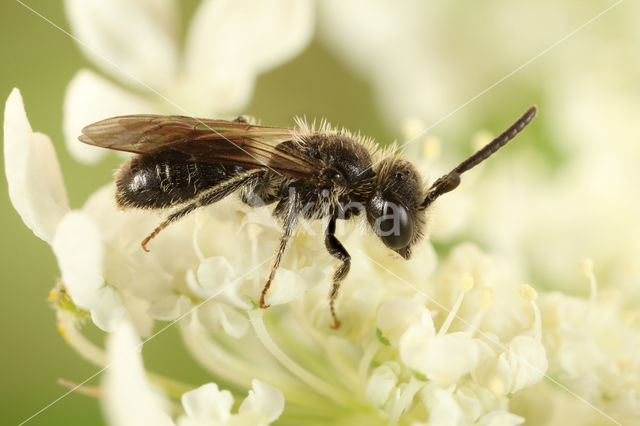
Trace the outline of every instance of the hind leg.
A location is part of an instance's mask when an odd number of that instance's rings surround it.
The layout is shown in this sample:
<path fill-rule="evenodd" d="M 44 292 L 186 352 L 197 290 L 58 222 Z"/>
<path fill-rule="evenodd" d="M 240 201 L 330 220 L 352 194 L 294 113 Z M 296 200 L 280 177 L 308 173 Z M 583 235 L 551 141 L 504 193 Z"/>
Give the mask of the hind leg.
<path fill-rule="evenodd" d="M 260 179 L 265 172 L 262 170 L 254 170 L 242 174 L 223 182 L 216 186 L 207 190 L 194 201 L 181 208 L 170 215 L 147 236 L 141 243 L 143 249 L 148 252 L 147 245 L 156 235 L 172 223 L 182 218 L 198 208 L 212 204 L 224 198 L 237 190 L 244 185 Z"/>

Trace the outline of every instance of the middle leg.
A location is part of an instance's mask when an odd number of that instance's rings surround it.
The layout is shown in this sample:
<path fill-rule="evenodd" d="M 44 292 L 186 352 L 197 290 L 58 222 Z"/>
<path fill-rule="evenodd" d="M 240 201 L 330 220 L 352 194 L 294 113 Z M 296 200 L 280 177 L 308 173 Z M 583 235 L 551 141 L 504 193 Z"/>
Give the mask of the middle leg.
<path fill-rule="evenodd" d="M 264 309 L 268 308 L 270 305 L 265 303 L 265 298 L 273 280 L 282 258 L 287 243 L 294 231 L 300 211 L 299 201 L 299 197 L 296 191 L 291 191 L 290 196 L 288 200 L 287 211 L 284 217 L 283 224 L 283 232 L 278 249 L 267 281 L 263 288 L 260 299 L 260 307 Z"/>

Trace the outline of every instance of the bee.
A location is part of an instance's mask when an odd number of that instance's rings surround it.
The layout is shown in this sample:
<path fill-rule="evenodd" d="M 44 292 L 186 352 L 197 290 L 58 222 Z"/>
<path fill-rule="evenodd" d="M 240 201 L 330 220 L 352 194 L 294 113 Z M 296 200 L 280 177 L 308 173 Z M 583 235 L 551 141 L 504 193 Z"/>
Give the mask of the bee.
<path fill-rule="evenodd" d="M 268 308 L 265 298 L 281 261 L 284 251 L 300 220 L 324 220 L 326 224 L 324 239 L 326 251 L 340 262 L 333 274 L 329 300 L 330 311 L 335 329 L 341 325 L 334 307 L 340 286 L 350 270 L 351 256 L 335 235 L 337 220 L 348 220 L 363 213 L 374 232 L 386 247 L 409 260 L 413 246 L 423 238 L 427 209 L 440 196 L 455 189 L 460 183 L 461 175 L 487 158 L 510 141 L 531 122 L 537 110 L 533 105 L 500 135 L 429 186 L 425 185 L 415 166 L 395 154 L 387 155 L 374 162 L 372 148 L 347 132 L 324 129 L 317 132 L 303 128 L 290 128 L 255 125 L 240 117 L 232 121 L 161 115 L 131 115 L 109 118 L 84 127 L 79 140 L 85 143 L 110 149 L 135 153 L 116 173 L 116 203 L 123 208 L 155 209 L 176 208 L 140 243 L 145 252 L 150 241 L 167 226 L 199 208 L 210 205 L 238 191 L 241 201 L 252 207 L 275 204 L 271 215 L 282 224 L 282 236 L 274 256 L 270 273 L 260 295 L 260 308 Z"/>

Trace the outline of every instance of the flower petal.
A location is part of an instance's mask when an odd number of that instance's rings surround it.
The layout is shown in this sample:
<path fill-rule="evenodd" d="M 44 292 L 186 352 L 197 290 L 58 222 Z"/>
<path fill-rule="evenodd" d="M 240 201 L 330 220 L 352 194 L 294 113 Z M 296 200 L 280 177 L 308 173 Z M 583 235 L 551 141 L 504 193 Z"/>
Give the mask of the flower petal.
<path fill-rule="evenodd" d="M 477 425 L 482 426 L 516 426 L 521 424 L 525 422 L 524 418 L 512 413 L 507 411 L 497 410 L 488 413 L 478 420 Z"/>
<path fill-rule="evenodd" d="M 455 425 L 465 424 L 465 414 L 452 394 L 450 390 L 442 389 L 435 385 L 427 385 L 419 392 L 418 396 L 426 408 L 429 414 L 429 419 L 427 423 L 421 425 L 428 426 Z"/>
<path fill-rule="evenodd" d="M 198 280 L 189 282 L 191 291 L 203 298 L 207 298 L 214 297 L 225 291 L 227 287 L 233 283 L 236 275 L 235 267 L 223 256 L 208 257 L 202 261 L 197 271 L 197 276 Z"/>
<path fill-rule="evenodd" d="M 82 309 L 90 310 L 97 306 L 100 301 L 99 291 L 103 285 L 103 246 L 99 230 L 91 218 L 83 212 L 74 211 L 67 214 L 60 223 L 56 231 L 52 244 L 53 250 L 58 260 L 63 282 L 75 304 Z"/>
<path fill-rule="evenodd" d="M 191 300 L 184 294 L 179 295 L 171 294 L 153 303 L 151 307 L 148 311 L 149 315 L 155 319 L 166 321 L 174 320 L 187 312 L 191 306 Z"/>
<path fill-rule="evenodd" d="M 507 354 L 507 359 L 511 367 L 513 374 L 513 384 L 510 392 L 516 392 L 521 389 L 533 385 L 542 379 L 546 372 L 548 365 L 545 348 L 540 341 L 528 336 L 515 336 L 509 344 L 509 350 Z"/>
<path fill-rule="evenodd" d="M 240 414 L 247 412 L 257 412 L 262 413 L 267 417 L 269 424 L 280 417 L 284 409 L 285 401 L 284 396 L 280 390 L 260 380 L 254 379 L 252 385 L 253 390 L 249 390 L 249 394 L 242 403 L 239 409 Z"/>
<path fill-rule="evenodd" d="M 428 315 L 427 310 L 422 304 L 415 300 L 399 297 L 394 297 L 379 307 L 376 320 L 377 326 L 385 337 L 390 341 L 393 346 L 397 347 L 399 342 L 400 338 L 410 325 L 418 321 L 424 312 Z M 429 336 L 435 335 L 435 329 L 432 322 L 429 323 Z"/>
<path fill-rule="evenodd" d="M 398 383 L 398 379 L 396 371 L 400 368 L 396 362 L 388 362 L 376 368 L 372 373 L 367 383 L 366 394 L 375 407 L 382 408 L 389 398 Z"/>
<path fill-rule="evenodd" d="M 249 322 L 246 316 L 242 314 L 232 307 L 222 303 L 217 303 L 210 301 L 197 309 L 197 314 L 199 321 L 211 331 L 217 331 L 221 329 L 229 335 L 235 338 L 243 337 L 247 332 L 249 328 Z"/>
<path fill-rule="evenodd" d="M 159 106 L 127 91 L 101 77 L 92 71 L 86 69 L 78 71 L 67 87 L 64 102 L 64 117 L 63 128 L 68 149 L 78 161 L 89 164 L 95 163 L 105 156 L 109 151 L 105 149 L 81 143 L 78 139 L 83 127 L 96 121 L 117 115 L 161 112 Z"/>
<path fill-rule="evenodd" d="M 158 90 L 167 86 L 174 77 L 177 65 L 176 22 L 177 13 L 175 0 L 112 0 L 108 2 L 97 0 L 65 0 L 65 8 L 73 32 L 79 42 L 79 46 L 86 56 L 102 69 L 119 79 L 140 86 L 148 85 Z"/>
<path fill-rule="evenodd" d="M 409 326 L 400 338 L 398 343 L 398 347 L 403 358 L 406 356 L 410 359 L 413 353 L 419 354 L 424 350 L 424 346 L 427 342 L 435 337 L 435 328 L 429 311 L 425 308 L 419 319 Z"/>
<path fill-rule="evenodd" d="M 409 327 L 400 340 L 400 356 L 407 366 L 420 372 L 436 383 L 447 385 L 453 383 L 463 375 L 471 371 L 478 363 L 478 349 L 476 343 L 466 333 L 456 332 L 440 336 L 430 337 L 431 330 L 418 323 Z"/>
<path fill-rule="evenodd" d="M 286 304 L 301 297 L 306 289 L 308 289 L 318 283 L 318 280 L 311 281 L 306 279 L 305 275 L 309 273 L 313 276 L 317 275 L 318 271 L 313 268 L 304 268 L 294 271 L 280 267 L 277 273 L 277 278 L 273 281 L 265 299 L 267 304 L 272 305 L 277 305 Z"/>
<path fill-rule="evenodd" d="M 309 43 L 313 28 L 313 3 L 308 0 L 272 0 L 257 2 L 246 0 L 204 0 L 195 14 L 188 32 L 186 44 L 185 70 L 188 87 L 180 89 L 187 91 L 190 98 L 197 99 L 195 103 L 198 112 L 203 113 L 214 111 L 234 111 L 243 108 L 249 100 L 256 74 L 279 65 L 299 53 Z"/>
<path fill-rule="evenodd" d="M 513 384 L 514 372 L 512 372 L 509 364 L 504 353 L 499 356 L 488 359 L 479 364 L 473 373 L 473 377 L 477 383 L 493 392 L 494 395 L 501 396 L 507 395 L 511 390 Z"/>
<path fill-rule="evenodd" d="M 218 387 L 215 383 L 208 383 L 198 388 L 183 394 L 181 399 L 185 412 L 189 419 L 201 422 L 204 424 L 224 424 L 231 416 L 231 408 L 233 404 L 233 397 L 228 390 L 224 390 L 220 391 Z"/>
<path fill-rule="evenodd" d="M 167 407 L 165 401 L 154 390 L 148 382 L 140 354 L 141 343 L 132 326 L 128 321 L 122 321 L 107 340 L 107 349 L 110 360 L 110 368 L 106 370 L 103 383 L 105 395 L 102 401 L 103 409 L 108 420 L 109 424 L 121 426 L 156 425 L 162 426 L 175 424 L 165 411 Z"/>
<path fill-rule="evenodd" d="M 10 200 L 26 225 L 40 238 L 51 244 L 58 223 L 69 210 L 68 200 L 59 165 L 52 143 L 46 135 L 32 132 L 24 107 L 21 95 L 18 89 L 13 89 L 6 103 L 4 122 L 4 159 Z"/>
<path fill-rule="evenodd" d="M 123 318 L 129 318 L 127 309 L 124 306 L 120 294 L 114 289 L 110 287 L 104 286 L 97 290 L 97 301 L 91 309 L 91 313 L 92 321 L 101 329 L 107 332 L 113 332 L 116 328 Z"/>

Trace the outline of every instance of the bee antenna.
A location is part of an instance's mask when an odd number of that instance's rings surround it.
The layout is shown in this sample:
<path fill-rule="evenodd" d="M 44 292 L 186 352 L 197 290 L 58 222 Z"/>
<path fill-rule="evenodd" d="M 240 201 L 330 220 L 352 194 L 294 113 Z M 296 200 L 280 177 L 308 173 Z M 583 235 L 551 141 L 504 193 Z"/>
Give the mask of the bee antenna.
<path fill-rule="evenodd" d="M 427 192 L 425 199 L 420 206 L 421 211 L 425 209 L 440 196 L 454 189 L 460 184 L 461 174 L 477 165 L 485 160 L 515 137 L 519 133 L 530 123 L 537 113 L 537 107 L 533 104 L 526 112 L 501 134 L 461 163 L 447 174 L 436 180 L 430 187 Z"/>

